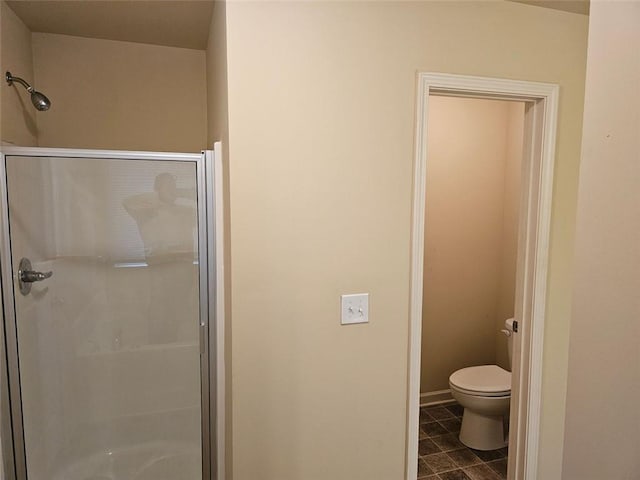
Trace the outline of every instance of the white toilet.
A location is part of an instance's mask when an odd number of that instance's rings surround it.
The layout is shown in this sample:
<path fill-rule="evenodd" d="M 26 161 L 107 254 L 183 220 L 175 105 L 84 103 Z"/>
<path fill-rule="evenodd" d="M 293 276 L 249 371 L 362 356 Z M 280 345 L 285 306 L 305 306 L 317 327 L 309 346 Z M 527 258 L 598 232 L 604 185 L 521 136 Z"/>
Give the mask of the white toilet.
<path fill-rule="evenodd" d="M 462 424 L 459 437 L 461 442 L 471 448 L 484 451 L 500 449 L 508 444 L 508 438 L 504 421 L 509 412 L 511 389 L 511 373 L 496 365 L 484 365 L 460 369 L 452 374 L 449 379 L 452 396 L 464 409 Z M 513 325 L 514 318 L 505 321 L 506 329 L 501 331 L 507 336 L 510 368 L 512 359 Z"/>

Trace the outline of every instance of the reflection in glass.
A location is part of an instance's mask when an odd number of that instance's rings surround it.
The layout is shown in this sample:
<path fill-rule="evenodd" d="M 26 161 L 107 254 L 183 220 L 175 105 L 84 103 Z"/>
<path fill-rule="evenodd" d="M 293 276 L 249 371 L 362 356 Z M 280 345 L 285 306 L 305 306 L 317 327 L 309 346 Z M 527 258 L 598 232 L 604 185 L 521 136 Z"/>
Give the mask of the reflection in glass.
<path fill-rule="evenodd" d="M 170 173 L 164 171 L 155 177 L 153 192 L 137 194 L 126 198 L 123 202 L 124 208 L 135 220 L 144 245 L 144 251 L 147 267 L 157 270 L 157 274 L 150 275 L 150 293 L 148 320 L 149 343 L 169 343 L 177 341 L 179 324 L 174 320 L 182 314 L 179 303 L 166 303 L 166 292 L 173 290 L 173 294 L 179 298 L 186 298 L 194 289 L 194 285 L 196 269 L 194 265 L 195 260 L 194 235 L 196 225 L 195 188 L 178 188 L 176 177 Z"/>

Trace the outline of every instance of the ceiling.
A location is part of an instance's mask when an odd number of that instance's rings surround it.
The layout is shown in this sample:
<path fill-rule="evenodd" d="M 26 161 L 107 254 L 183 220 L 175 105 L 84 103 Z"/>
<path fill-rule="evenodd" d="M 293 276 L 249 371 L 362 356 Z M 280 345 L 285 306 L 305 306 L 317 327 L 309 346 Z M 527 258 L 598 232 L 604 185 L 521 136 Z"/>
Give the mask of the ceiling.
<path fill-rule="evenodd" d="M 587 15 L 589 14 L 589 10 L 590 0 L 510 0 L 515 2 L 532 5 L 575 13 Z"/>
<path fill-rule="evenodd" d="M 8 0 L 7 3 L 32 32 L 56 33 L 84 37 L 107 39 L 206 50 L 214 0 L 77 0 L 73 1 L 55 0 L 46 1 L 38 0 Z"/>

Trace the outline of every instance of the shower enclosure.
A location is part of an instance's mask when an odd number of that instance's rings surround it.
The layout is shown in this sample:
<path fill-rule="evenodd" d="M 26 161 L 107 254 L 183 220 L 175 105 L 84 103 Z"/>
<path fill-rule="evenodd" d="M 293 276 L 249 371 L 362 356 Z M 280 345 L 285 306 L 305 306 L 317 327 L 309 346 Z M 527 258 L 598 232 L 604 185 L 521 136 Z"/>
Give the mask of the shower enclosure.
<path fill-rule="evenodd" d="M 3 315 L 2 443 L 4 460 L 10 480 L 208 480 L 216 478 L 216 308 L 214 152 L 193 154 L 3 147 L 0 177 L 1 252 Z"/>

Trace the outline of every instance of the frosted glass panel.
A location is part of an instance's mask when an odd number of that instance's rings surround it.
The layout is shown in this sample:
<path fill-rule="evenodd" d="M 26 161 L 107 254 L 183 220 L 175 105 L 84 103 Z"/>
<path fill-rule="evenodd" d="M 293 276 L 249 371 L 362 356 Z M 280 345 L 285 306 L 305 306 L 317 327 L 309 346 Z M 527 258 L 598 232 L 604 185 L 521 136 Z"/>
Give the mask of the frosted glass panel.
<path fill-rule="evenodd" d="M 32 284 L 32 292 L 24 297 L 16 291 L 16 320 L 28 479 L 33 480 L 194 480 L 202 478 L 197 204 L 195 163 L 172 161 L 7 157 L 10 228 L 14 271 L 22 257 L 28 257 L 37 271 L 53 271 L 52 278 Z"/>

